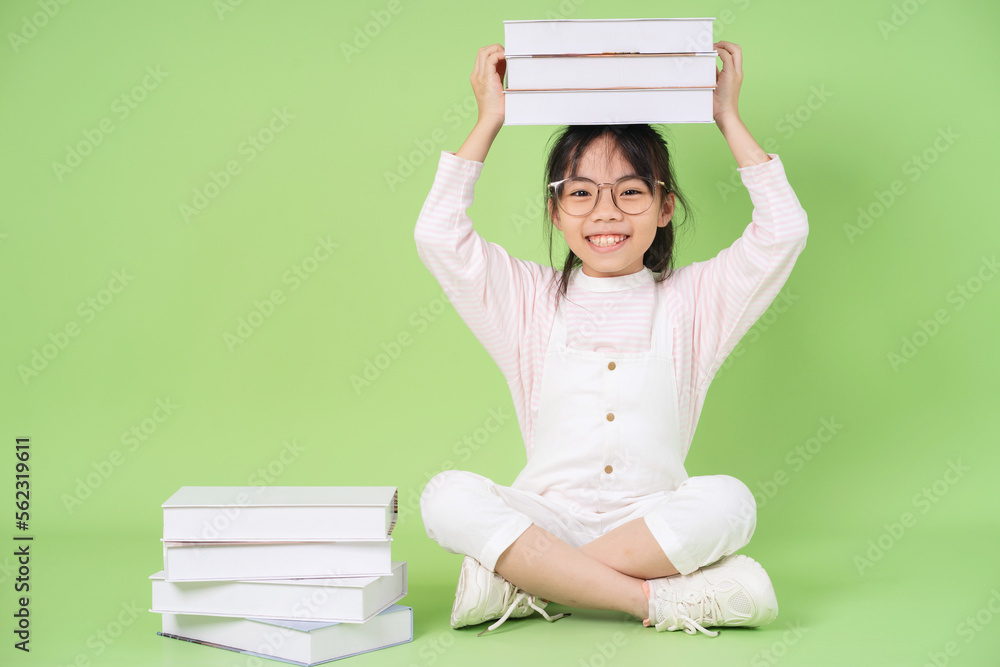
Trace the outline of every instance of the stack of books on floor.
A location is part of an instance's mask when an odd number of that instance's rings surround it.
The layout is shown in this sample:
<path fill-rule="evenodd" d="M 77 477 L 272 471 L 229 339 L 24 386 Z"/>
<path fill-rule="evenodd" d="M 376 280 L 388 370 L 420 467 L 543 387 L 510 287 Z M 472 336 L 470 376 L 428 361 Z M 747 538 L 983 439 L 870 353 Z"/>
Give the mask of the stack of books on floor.
<path fill-rule="evenodd" d="M 658 19 L 577 19 L 504 21 L 506 74 L 505 95 L 505 125 L 542 125 L 713 122 L 713 95 L 716 84 L 716 54 L 713 44 L 713 18 L 662 18 Z"/>
<path fill-rule="evenodd" d="M 300 665 L 312 665 L 413 641 L 412 608 L 395 604 L 407 594 L 407 562 L 391 560 L 391 534 L 398 516 L 397 487 L 182 487 L 163 504 L 163 570 L 152 575 L 152 612 L 163 615 L 160 635 Z"/>

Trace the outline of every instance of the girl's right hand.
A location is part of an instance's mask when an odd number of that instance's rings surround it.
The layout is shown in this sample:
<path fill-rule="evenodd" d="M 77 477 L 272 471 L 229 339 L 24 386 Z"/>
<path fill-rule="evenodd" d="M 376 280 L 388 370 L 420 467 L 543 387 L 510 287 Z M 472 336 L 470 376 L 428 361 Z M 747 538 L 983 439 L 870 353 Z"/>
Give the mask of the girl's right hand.
<path fill-rule="evenodd" d="M 475 95 L 478 107 L 478 122 L 488 121 L 502 125 L 505 113 L 505 94 L 503 88 L 503 77 L 506 67 L 503 45 L 494 44 L 479 49 L 474 69 L 470 77 L 470 81 Z"/>

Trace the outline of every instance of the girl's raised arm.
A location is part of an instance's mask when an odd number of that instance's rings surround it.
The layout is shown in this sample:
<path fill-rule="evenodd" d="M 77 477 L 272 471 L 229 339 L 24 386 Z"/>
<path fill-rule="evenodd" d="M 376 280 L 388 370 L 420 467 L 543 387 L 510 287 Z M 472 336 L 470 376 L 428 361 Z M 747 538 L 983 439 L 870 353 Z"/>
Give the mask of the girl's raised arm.
<path fill-rule="evenodd" d="M 742 78 L 742 58 L 739 46 L 729 42 L 717 42 L 716 48 L 725 66 L 717 78 L 716 96 L 713 114 L 736 159 L 740 175 L 754 205 L 751 222 L 736 241 L 709 260 L 690 264 L 675 273 L 675 284 L 693 319 L 693 329 L 699 333 L 694 341 L 695 379 L 699 385 L 710 381 L 732 350 L 775 299 L 789 276 L 797 258 L 805 246 L 808 233 L 808 217 L 787 180 L 782 162 L 777 156 L 766 153 L 753 138 L 739 117 L 737 99 Z"/>
<path fill-rule="evenodd" d="M 742 63 L 742 54 L 739 45 L 726 41 L 719 41 L 714 46 L 723 63 L 723 70 L 717 72 L 717 82 L 713 97 L 713 116 L 717 126 L 723 134 L 737 162 L 738 167 L 743 168 L 767 162 L 770 158 L 754 139 L 739 116 L 738 107 L 738 97 L 743 78 Z"/>
<path fill-rule="evenodd" d="M 471 80 L 479 106 L 479 118 L 468 138 L 457 153 L 442 151 L 434 182 L 421 210 L 414 232 L 418 255 L 440 284 L 458 313 L 497 364 L 509 383 L 520 373 L 520 351 L 535 315 L 535 306 L 544 281 L 551 277 L 552 269 L 510 256 L 500 245 L 486 241 L 475 229 L 467 211 L 473 203 L 474 187 L 484 167 L 483 160 L 502 124 L 504 111 L 501 80 L 505 67 L 502 45 L 498 44 L 480 48 Z"/>
<path fill-rule="evenodd" d="M 503 46 L 498 43 L 480 48 L 470 79 L 478 106 L 478 118 L 475 126 L 456 154 L 464 159 L 483 162 L 487 153 L 504 122 L 505 102 L 502 80 L 506 65 Z"/>

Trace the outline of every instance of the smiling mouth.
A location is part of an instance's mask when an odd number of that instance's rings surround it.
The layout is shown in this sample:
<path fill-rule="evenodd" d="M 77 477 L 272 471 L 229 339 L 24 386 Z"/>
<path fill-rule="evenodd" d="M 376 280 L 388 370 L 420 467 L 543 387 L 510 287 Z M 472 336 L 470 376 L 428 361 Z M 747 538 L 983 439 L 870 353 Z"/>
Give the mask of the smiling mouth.
<path fill-rule="evenodd" d="M 612 234 L 610 235 L 604 234 L 606 235 L 596 235 L 586 237 L 588 242 L 592 245 L 599 248 L 611 248 L 620 245 L 630 237 L 629 235 Z"/>

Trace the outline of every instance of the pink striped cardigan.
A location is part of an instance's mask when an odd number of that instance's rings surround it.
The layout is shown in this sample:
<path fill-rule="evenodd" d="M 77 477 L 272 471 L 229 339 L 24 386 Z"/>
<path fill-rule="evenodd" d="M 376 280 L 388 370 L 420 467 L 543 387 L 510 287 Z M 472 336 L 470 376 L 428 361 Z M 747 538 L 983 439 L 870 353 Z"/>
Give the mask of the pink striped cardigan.
<path fill-rule="evenodd" d="M 777 296 L 805 245 L 808 231 L 807 216 L 787 180 L 782 163 L 775 153 L 768 162 L 737 169 L 754 205 L 752 219 L 740 238 L 713 258 L 676 269 L 672 276 L 657 285 L 649 268 L 627 276 L 598 278 L 574 269 L 562 307 L 566 308 L 567 346 L 578 349 L 623 352 L 648 351 L 651 328 L 653 288 L 665 299 L 673 322 L 673 352 L 681 423 L 682 457 L 686 457 L 711 380 L 734 347 Z M 532 450 L 545 352 L 555 316 L 554 292 L 558 287 L 561 270 L 510 256 L 503 248 L 480 237 L 466 212 L 473 202 L 474 187 L 485 164 L 442 151 L 433 184 L 419 214 L 414 235 L 419 257 L 439 283 L 462 319 L 494 360 L 507 380 L 528 457 Z"/>

